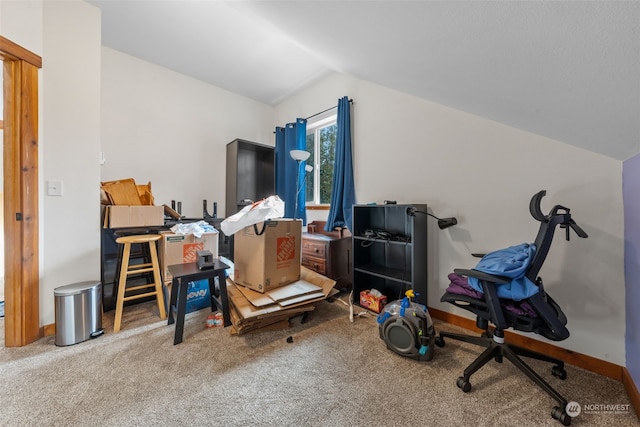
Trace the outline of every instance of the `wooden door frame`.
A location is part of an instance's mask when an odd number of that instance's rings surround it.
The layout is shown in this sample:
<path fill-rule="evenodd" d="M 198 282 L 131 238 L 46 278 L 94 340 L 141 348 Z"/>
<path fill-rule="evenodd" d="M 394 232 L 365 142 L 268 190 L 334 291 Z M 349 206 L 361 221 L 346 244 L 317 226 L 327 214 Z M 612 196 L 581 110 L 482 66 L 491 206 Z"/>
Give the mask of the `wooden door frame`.
<path fill-rule="evenodd" d="M 38 188 L 38 70 L 43 67 L 41 57 L 0 36 L 0 58 L 3 62 L 3 164 L 4 186 L 5 298 L 5 347 L 20 347 L 35 341 L 45 334 L 39 320 L 39 245 Z"/>

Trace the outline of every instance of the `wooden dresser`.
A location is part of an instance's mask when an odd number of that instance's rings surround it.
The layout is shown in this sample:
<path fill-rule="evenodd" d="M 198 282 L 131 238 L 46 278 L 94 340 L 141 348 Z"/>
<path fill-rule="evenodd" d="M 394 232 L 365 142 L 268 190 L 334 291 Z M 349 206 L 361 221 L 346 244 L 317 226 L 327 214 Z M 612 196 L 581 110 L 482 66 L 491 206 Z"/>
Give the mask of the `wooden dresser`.
<path fill-rule="evenodd" d="M 311 269 L 336 281 L 335 289 L 350 288 L 352 281 L 352 259 L 351 236 L 346 229 L 333 232 L 324 232 L 324 222 L 314 221 L 308 225 L 308 232 L 303 233 L 302 238 L 302 243 L 301 264 L 306 267 Z"/>

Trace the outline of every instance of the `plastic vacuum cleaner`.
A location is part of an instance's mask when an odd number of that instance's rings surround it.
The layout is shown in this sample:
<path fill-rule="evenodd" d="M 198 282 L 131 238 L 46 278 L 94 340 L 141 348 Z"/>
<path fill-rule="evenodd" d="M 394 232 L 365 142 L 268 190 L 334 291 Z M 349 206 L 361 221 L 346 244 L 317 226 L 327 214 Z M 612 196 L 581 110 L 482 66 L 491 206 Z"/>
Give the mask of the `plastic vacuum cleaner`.
<path fill-rule="evenodd" d="M 420 361 L 429 361 L 433 358 L 435 339 L 435 330 L 426 306 L 411 301 L 414 295 L 412 289 L 405 293 L 405 297 L 387 304 L 377 317 L 380 337 L 385 343 L 387 348 L 402 356 L 408 357 Z"/>

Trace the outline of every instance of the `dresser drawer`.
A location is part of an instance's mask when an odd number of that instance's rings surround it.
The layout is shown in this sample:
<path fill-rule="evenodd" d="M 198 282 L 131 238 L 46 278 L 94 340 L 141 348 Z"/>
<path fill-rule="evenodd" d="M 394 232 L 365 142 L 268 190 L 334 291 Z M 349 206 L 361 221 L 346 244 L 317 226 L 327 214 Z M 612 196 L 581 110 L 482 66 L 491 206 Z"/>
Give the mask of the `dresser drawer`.
<path fill-rule="evenodd" d="M 326 253 L 326 243 L 324 242 L 313 241 L 308 239 L 303 239 L 302 246 L 302 255 L 306 254 L 324 258 Z"/>
<path fill-rule="evenodd" d="M 301 264 L 306 267 L 313 270 L 318 273 L 325 275 L 326 273 L 326 260 L 321 258 L 312 257 L 304 254 L 302 254 L 301 259 Z"/>

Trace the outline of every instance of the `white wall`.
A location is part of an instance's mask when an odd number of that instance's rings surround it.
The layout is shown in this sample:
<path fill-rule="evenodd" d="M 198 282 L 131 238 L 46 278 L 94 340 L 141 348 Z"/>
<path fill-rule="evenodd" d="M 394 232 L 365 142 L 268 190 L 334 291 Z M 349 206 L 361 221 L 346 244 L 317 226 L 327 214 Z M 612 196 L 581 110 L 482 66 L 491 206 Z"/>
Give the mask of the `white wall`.
<path fill-rule="evenodd" d="M 108 48 L 102 48 L 102 150 L 107 160 L 101 171 L 102 181 L 130 178 L 141 184 L 151 181 L 156 205 L 170 204 L 171 200 L 182 201 L 182 214 L 194 218 L 202 218 L 202 200 L 207 200 L 210 214 L 214 200 L 218 203 L 218 214 L 223 217 L 225 209 L 226 144 L 236 138 L 270 145 L 274 144 L 273 107 L 246 98 Z"/>
<path fill-rule="evenodd" d="M 5 271 L 4 264 L 4 257 L 5 253 L 4 248 L 4 225 L 0 229 L 0 302 L 4 300 L 4 275 Z M 0 172 L 0 224 L 4 224 L 4 179 L 3 181 L 4 174 Z M 0 129 L 0 141 L 3 141 L 3 131 L 4 130 Z M 3 163 L 3 156 L 4 155 L 0 154 L 0 165 L 4 164 Z M 0 61 L 0 65 L 2 65 L 2 61 Z M 2 167 L 0 167 L 0 171 L 2 171 Z M 2 92 L 0 89 L 0 95 Z M 1 149 L 0 152 L 4 152 Z"/>
<path fill-rule="evenodd" d="M 25 48 L 39 55 L 42 55 L 42 24 L 43 20 L 42 11 L 43 0 L 36 0 L 32 1 L 0 1 L 0 35 Z"/>
<path fill-rule="evenodd" d="M 487 251 L 534 239 L 537 225 L 528 212 L 529 197 L 542 188 L 549 192 L 542 205 L 545 211 L 559 203 L 571 208 L 576 221 L 589 233 L 590 239 L 565 242 L 559 232 L 542 272 L 548 290 L 566 311 L 572 336 L 558 345 L 624 366 L 624 300 L 621 162 L 339 74 L 331 75 L 302 93 L 286 100 L 275 109 L 99 46 L 99 11 L 84 2 L 74 0 L 49 2 L 0 2 L 0 34 L 43 56 L 41 99 L 41 181 L 63 179 L 65 196 L 58 198 L 41 196 L 41 324 L 53 323 L 53 289 L 62 284 L 99 277 L 98 181 L 132 177 L 141 182 L 151 181 L 157 204 L 181 199 L 186 216 L 200 216 L 202 199 L 219 202 L 219 211 L 224 213 L 224 146 L 236 137 L 273 145 L 272 127 L 298 117 L 305 117 L 336 104 L 339 97 L 346 95 L 354 99 L 353 126 L 356 193 L 359 203 L 396 199 L 400 202 L 427 202 L 437 216 L 457 216 L 459 226 L 440 232 L 432 221 L 429 237 L 429 302 L 434 307 L 467 316 L 465 311 L 438 302 L 447 285 L 446 275 L 456 267 L 472 267 L 477 261 L 469 253 Z M 104 151 L 108 163 L 97 167 L 100 150 Z"/>
<path fill-rule="evenodd" d="M 41 324 L 54 323 L 53 292 L 56 287 L 80 281 L 100 279 L 99 159 L 100 133 L 100 51 L 101 39 L 100 10 L 84 2 L 72 1 L 43 2 L 43 82 L 41 90 L 42 122 L 41 157 L 41 195 L 42 205 L 41 225 L 43 234 L 41 264 L 43 273 L 40 281 L 41 304 Z M 63 196 L 46 196 L 46 183 L 50 180 L 61 180 L 63 184 Z"/>
<path fill-rule="evenodd" d="M 78 281 L 100 279 L 99 191 L 99 169 L 97 162 L 99 152 L 100 16 L 98 9 L 78 0 L 49 2 L 35 1 L 0 2 L 0 32 L 3 36 L 42 57 L 44 65 L 40 71 L 39 116 L 40 238 L 40 325 L 54 324 L 54 288 Z M 60 179 L 65 184 L 63 197 L 47 197 L 43 190 L 48 179 Z"/>
<path fill-rule="evenodd" d="M 399 203 L 426 202 L 437 217 L 457 216 L 459 226 L 440 231 L 432 220 L 429 232 L 429 306 L 470 317 L 470 313 L 439 301 L 448 284 L 447 274 L 455 268 L 473 267 L 478 260 L 469 255 L 474 252 L 485 252 L 534 240 L 539 225 L 527 212 L 531 195 L 542 189 L 548 190 L 541 206 L 546 214 L 556 203 L 569 207 L 575 219 L 589 234 L 589 239 L 579 239 L 574 235 L 569 243 L 564 240 L 564 230 L 559 230 L 541 274 L 547 290 L 559 302 L 569 319 L 570 338 L 558 345 L 624 366 L 624 299 L 621 162 L 554 141 L 340 74 L 335 74 L 277 106 L 276 121 L 282 124 L 296 117 L 305 117 L 333 105 L 343 96 L 353 97 L 352 124 L 356 193 L 358 204 L 396 199 Z"/>

